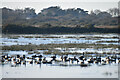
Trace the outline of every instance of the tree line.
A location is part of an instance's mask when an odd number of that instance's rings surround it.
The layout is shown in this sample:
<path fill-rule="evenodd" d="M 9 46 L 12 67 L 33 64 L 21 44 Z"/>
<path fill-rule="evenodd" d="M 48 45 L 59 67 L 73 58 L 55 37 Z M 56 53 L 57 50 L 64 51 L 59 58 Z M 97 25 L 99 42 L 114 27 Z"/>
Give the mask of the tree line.
<path fill-rule="evenodd" d="M 37 14 L 33 8 L 17 9 L 14 10 L 9 8 L 3 7 L 2 10 L 2 16 L 3 32 L 7 33 L 8 32 L 12 30 L 13 33 L 15 29 L 19 31 L 21 30 L 19 29 L 27 29 L 24 32 L 29 32 L 29 26 L 31 30 L 32 27 L 34 29 L 32 30 L 36 29 L 32 32 L 40 33 L 44 33 L 42 32 L 38 32 L 42 30 L 47 33 L 49 33 L 49 31 L 45 31 L 43 30 L 52 30 L 52 29 L 57 31 L 57 29 L 59 30 L 63 30 L 63 32 L 67 31 L 68 30 L 73 31 L 70 33 L 75 32 L 84 32 L 82 31 L 89 32 L 94 32 L 98 30 L 99 30 L 102 32 L 108 32 L 110 31 L 105 31 L 105 29 L 97 29 L 96 26 L 118 26 L 119 14 L 120 10 L 117 8 L 113 8 L 106 10 L 108 11 L 94 10 L 89 13 L 83 9 L 79 8 L 75 8 L 63 9 L 58 6 L 53 6 L 46 8 L 42 10 Z M 36 30 L 37 28 L 39 30 L 37 31 Z M 111 31 L 113 30 L 107 29 Z M 76 30 L 78 29 L 79 31 Z M 14 26 L 11 26 L 12 25 Z M 28 31 L 27 30 L 28 28 Z M 74 30 L 71 30 L 72 29 Z M 85 29 L 87 30 L 84 30 Z M 50 31 L 51 32 L 53 31 Z"/>

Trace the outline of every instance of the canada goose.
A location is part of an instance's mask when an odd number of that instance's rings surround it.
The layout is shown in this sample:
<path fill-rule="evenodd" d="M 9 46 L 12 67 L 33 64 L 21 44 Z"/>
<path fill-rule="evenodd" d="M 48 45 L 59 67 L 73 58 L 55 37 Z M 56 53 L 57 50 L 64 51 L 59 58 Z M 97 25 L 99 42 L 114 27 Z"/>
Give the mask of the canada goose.
<path fill-rule="evenodd" d="M 45 56 L 42 62 L 44 64 L 52 64 L 52 61 L 54 60 L 48 61 L 47 62 L 46 58 Z"/>
<path fill-rule="evenodd" d="M 14 60 L 12 61 L 16 61 L 16 57 L 12 59 Z"/>
<path fill-rule="evenodd" d="M 93 62 L 96 64 L 100 63 L 96 60 Z"/>
<path fill-rule="evenodd" d="M 64 59 L 63 54 L 61 57 L 62 62 Z"/>
<path fill-rule="evenodd" d="M 77 56 L 74 56 L 74 60 L 76 61 L 79 60 L 75 57 Z"/>
<path fill-rule="evenodd" d="M 20 61 L 18 60 L 16 61 L 15 62 L 16 66 L 17 64 L 21 64 L 21 59 Z"/>
<path fill-rule="evenodd" d="M 1 57 L 5 59 L 5 55 L 1 55 L 3 56 Z"/>
<path fill-rule="evenodd" d="M 8 58 L 7 61 L 12 61 L 11 58 Z"/>
<path fill-rule="evenodd" d="M 68 60 L 67 61 L 68 55 L 67 55 L 65 56 L 64 57 L 64 61 L 67 62 Z"/>
<path fill-rule="evenodd" d="M 42 59 L 40 58 L 37 60 L 35 60 L 36 65 L 37 64 L 41 64 Z"/>
<path fill-rule="evenodd" d="M 51 56 L 52 60 L 56 60 L 56 54 L 53 56 Z"/>
<path fill-rule="evenodd" d="M 23 64 L 26 65 L 26 61 L 27 60 L 23 61 Z"/>
<path fill-rule="evenodd" d="M 92 58 L 88 60 L 88 63 L 94 63 L 94 62 L 93 58 Z"/>
<path fill-rule="evenodd" d="M 74 60 L 73 58 L 70 58 L 71 63 L 73 64 Z"/>
<path fill-rule="evenodd" d="M 5 59 L 3 57 L 1 61 L 3 64 L 5 61 Z"/>
<path fill-rule="evenodd" d="M 84 63 L 84 61 L 82 61 L 81 63 L 80 61 L 80 66 L 83 67 L 88 67 L 89 65 Z"/>
<path fill-rule="evenodd" d="M 27 58 L 25 57 L 27 56 L 23 55 L 23 59 Z"/>
<path fill-rule="evenodd" d="M 17 55 L 17 58 L 20 58 L 20 55 Z"/>
<path fill-rule="evenodd" d="M 33 64 L 33 60 L 32 60 L 28 63 Z"/>
<path fill-rule="evenodd" d="M 43 56 L 41 55 L 37 56 L 41 59 Z"/>
<path fill-rule="evenodd" d="M 37 61 L 36 64 L 41 64 L 41 62 Z"/>
<path fill-rule="evenodd" d="M 111 62 L 111 60 L 109 56 L 105 58 L 106 62 L 106 63 L 110 64 Z"/>
<path fill-rule="evenodd" d="M 42 61 L 43 64 L 52 64 L 52 60 L 50 61 L 44 60 L 46 61 Z"/>
<path fill-rule="evenodd" d="M 82 60 L 83 60 L 84 56 L 80 56 L 79 59 Z"/>
<path fill-rule="evenodd" d="M 36 55 L 32 55 L 32 57 L 34 60 L 37 56 Z"/>
<path fill-rule="evenodd" d="M 101 63 L 101 56 L 98 58 L 96 58 L 96 61 L 100 63 Z"/>
<path fill-rule="evenodd" d="M 102 60 L 101 65 L 106 65 L 106 61 Z"/>
<path fill-rule="evenodd" d="M 77 61 L 77 65 L 79 61 L 76 57 L 75 55 L 74 58 L 69 58 L 69 62 L 70 60 L 73 65 L 74 61 Z"/>
<path fill-rule="evenodd" d="M 118 61 L 118 65 L 120 62 L 120 58 Z"/>
<path fill-rule="evenodd" d="M 46 57 L 44 57 L 42 63 L 45 64 L 47 62 Z"/>
<path fill-rule="evenodd" d="M 28 63 L 30 64 L 33 64 L 33 60 L 35 58 L 31 58 L 33 59 Z"/>

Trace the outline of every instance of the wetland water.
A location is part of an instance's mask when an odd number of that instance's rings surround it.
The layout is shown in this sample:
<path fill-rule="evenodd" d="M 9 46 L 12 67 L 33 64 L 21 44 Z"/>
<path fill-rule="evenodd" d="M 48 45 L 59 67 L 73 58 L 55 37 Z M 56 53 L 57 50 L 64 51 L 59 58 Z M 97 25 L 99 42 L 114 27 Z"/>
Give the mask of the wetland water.
<path fill-rule="evenodd" d="M 15 64 L 15 61 L 9 61 L 5 59 L 3 63 L 2 62 L 2 55 L 0 55 L 0 61 L 1 59 L 0 68 L 2 68 L 2 77 L 5 78 L 118 78 L 118 68 L 119 58 L 120 58 L 118 46 L 119 46 L 119 35 L 115 34 L 87 34 L 59 35 L 54 35 L 50 34 L 52 35 L 6 35 L 1 38 L 2 42 L 3 50 L 3 55 L 6 55 L 11 57 L 11 59 L 16 59 L 17 62 L 16 56 L 18 55 L 22 56 L 25 55 L 26 57 L 24 60 L 27 62 L 24 64 L 21 64 L 25 61 L 23 61 L 19 64 Z M 41 63 L 36 62 L 40 58 L 36 57 L 34 58 L 32 64 L 30 64 L 32 56 L 36 55 L 37 56 L 42 55 L 42 62 L 46 57 L 46 61 L 50 61 L 52 60 L 51 56 L 55 56 L 56 53 L 56 60 L 49 64 L 47 63 L 45 64 L 41 62 Z M 70 58 L 70 62 L 66 60 L 67 61 L 61 61 L 61 56 Z M 97 64 L 95 62 L 98 57 L 101 57 L 101 62 Z M 107 62 L 109 56 L 112 61 L 113 62 L 107 63 Z M 88 63 L 89 61 L 90 60 L 94 58 L 95 59 L 93 63 Z M 79 59 L 80 56 L 84 56 L 84 61 Z M 79 61 L 73 60 L 75 56 L 78 60 Z"/>

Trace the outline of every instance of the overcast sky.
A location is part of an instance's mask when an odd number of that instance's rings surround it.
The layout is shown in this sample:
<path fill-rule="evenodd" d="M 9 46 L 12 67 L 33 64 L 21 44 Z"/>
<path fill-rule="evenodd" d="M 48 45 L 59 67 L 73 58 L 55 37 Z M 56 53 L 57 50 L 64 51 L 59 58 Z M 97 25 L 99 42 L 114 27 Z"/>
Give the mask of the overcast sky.
<path fill-rule="evenodd" d="M 26 7 L 28 7 L 35 8 L 37 13 L 44 8 L 47 8 L 51 6 L 59 6 L 63 9 L 72 8 L 81 8 L 89 11 L 97 9 L 99 9 L 103 11 L 110 9 L 108 8 L 118 7 L 118 1 L 120 0 L 2 0 L 2 7 L 8 7 L 13 9 L 17 9 L 18 8 L 22 9 Z"/>

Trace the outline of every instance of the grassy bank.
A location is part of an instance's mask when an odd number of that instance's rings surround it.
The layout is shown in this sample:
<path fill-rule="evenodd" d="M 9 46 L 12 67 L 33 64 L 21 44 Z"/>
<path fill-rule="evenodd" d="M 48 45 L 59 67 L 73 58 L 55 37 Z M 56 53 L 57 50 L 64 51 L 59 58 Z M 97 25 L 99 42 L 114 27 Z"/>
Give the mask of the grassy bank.
<path fill-rule="evenodd" d="M 112 49 L 120 47 L 117 45 L 109 44 L 110 45 L 100 44 L 83 44 L 85 43 L 79 44 L 71 44 L 67 43 L 65 44 L 47 44 L 33 45 L 32 44 L 26 45 L 19 45 L 5 46 L 2 47 L 2 50 L 26 50 L 30 51 L 37 50 L 53 50 L 55 48 L 92 48 L 96 49 L 103 48 L 114 48 Z"/>

